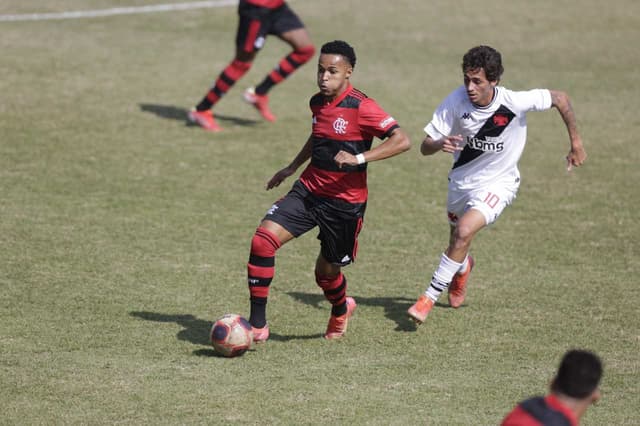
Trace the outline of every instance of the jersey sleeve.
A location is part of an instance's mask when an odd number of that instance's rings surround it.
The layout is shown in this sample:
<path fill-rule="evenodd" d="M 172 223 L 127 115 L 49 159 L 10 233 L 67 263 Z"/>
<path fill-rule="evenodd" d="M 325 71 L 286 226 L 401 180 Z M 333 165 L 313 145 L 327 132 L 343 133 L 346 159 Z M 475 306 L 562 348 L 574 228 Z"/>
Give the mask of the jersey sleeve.
<path fill-rule="evenodd" d="M 376 101 L 370 98 L 366 98 L 360 103 L 359 107 L 358 122 L 360 129 L 367 133 L 382 139 L 384 139 L 389 136 L 392 131 L 399 126 L 396 120 L 381 108 Z"/>
<path fill-rule="evenodd" d="M 433 139 L 438 140 L 446 136 L 449 136 L 453 127 L 455 118 L 454 99 L 457 92 L 453 92 L 437 107 L 433 114 L 432 119 L 424 128 L 425 133 Z"/>
<path fill-rule="evenodd" d="M 533 89 L 526 91 L 512 92 L 516 104 L 520 106 L 521 109 L 527 112 L 532 111 L 542 111 L 550 109 L 552 106 L 552 101 L 550 91 L 546 89 Z"/>

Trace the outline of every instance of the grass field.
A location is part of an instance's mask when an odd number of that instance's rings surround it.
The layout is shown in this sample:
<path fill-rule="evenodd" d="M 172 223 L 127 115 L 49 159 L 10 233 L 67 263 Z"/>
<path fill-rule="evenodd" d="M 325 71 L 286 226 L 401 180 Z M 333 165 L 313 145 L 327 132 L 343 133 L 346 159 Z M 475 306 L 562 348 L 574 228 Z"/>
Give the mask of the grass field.
<path fill-rule="evenodd" d="M 383 105 L 411 135 L 414 149 L 398 157 L 369 165 L 370 200 L 357 263 L 344 270 L 359 308 L 343 341 L 321 339 L 330 311 L 312 277 L 318 246 L 314 231 L 280 249 L 269 305 L 272 339 L 237 359 L 217 358 L 207 341 L 211 322 L 226 312 L 248 314 L 246 266 L 251 235 L 268 206 L 287 191 L 294 179 L 267 193 L 264 183 L 295 156 L 310 131 L 309 97 L 315 92 L 315 59 L 272 92 L 272 107 L 279 121 L 269 125 L 239 99 L 243 89 L 258 82 L 288 50 L 276 38 L 270 39 L 249 73 L 215 108 L 225 132 L 213 135 L 185 123 L 185 116 L 234 54 L 235 7 L 66 20 L 0 22 L 0 404 L 1 424 L 258 424 L 495 425 L 521 398 L 544 393 L 563 353 L 574 346 L 594 350 L 604 359 L 603 400 L 584 417 L 583 425 L 640 425 L 640 411 L 639 168 L 640 5 L 636 0 L 504 2 L 377 0 L 292 1 L 291 6 L 303 17 L 316 44 L 339 38 L 352 42 L 359 57 L 352 82 Z M 521 163 L 523 181 L 518 198 L 495 225 L 479 234 L 472 251 L 477 261 L 464 307 L 449 310 L 445 297 L 419 330 L 405 319 L 405 311 L 426 286 L 448 238 L 444 209 L 448 156 L 420 157 L 422 130 L 440 100 L 462 80 L 459 65 L 464 51 L 477 44 L 489 44 L 502 51 L 506 69 L 502 84 L 514 89 L 546 87 L 569 92 L 589 157 L 585 166 L 568 175 L 563 167 L 569 139 L 556 111 L 529 115 L 529 141 Z M 4 0 L 0 15 L 150 5 L 154 0 L 56 0 L 45 3 Z"/>

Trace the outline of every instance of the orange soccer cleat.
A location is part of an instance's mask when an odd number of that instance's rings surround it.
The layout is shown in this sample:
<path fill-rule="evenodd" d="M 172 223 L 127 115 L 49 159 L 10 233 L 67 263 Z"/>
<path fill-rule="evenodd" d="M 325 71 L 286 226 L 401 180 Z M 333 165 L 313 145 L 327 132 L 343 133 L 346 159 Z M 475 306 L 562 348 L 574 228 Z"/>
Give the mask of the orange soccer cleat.
<path fill-rule="evenodd" d="M 341 338 L 345 333 L 347 329 L 349 319 L 353 314 L 357 306 L 357 305 L 354 299 L 348 296 L 346 299 L 347 306 L 347 310 L 346 314 L 339 316 L 331 315 L 329 321 L 326 332 L 324 338 L 329 340 L 334 339 Z"/>
<path fill-rule="evenodd" d="M 198 125 L 204 129 L 208 131 L 214 132 L 218 132 L 222 130 L 222 129 L 214 119 L 213 114 L 211 110 L 199 111 L 193 109 L 189 112 L 188 117 L 189 121 Z"/>
<path fill-rule="evenodd" d="M 425 294 L 423 294 L 418 298 L 417 302 L 408 309 L 407 314 L 412 320 L 418 324 L 422 324 L 425 320 L 435 303 L 434 301 Z"/>
<path fill-rule="evenodd" d="M 243 95 L 243 99 L 248 103 L 253 105 L 259 112 L 265 120 L 272 122 L 276 121 L 276 118 L 271 111 L 268 104 L 269 102 L 268 95 L 259 95 L 255 93 L 255 89 L 253 87 L 246 89 Z"/>
<path fill-rule="evenodd" d="M 252 327 L 253 337 L 253 342 L 259 344 L 259 343 L 263 343 L 268 339 L 270 334 L 269 327 L 268 325 L 263 326 L 265 327 L 260 328 Z"/>
<path fill-rule="evenodd" d="M 448 292 L 448 297 L 451 307 L 456 308 L 461 306 L 465 299 L 467 287 L 467 283 L 470 273 L 474 266 L 474 259 L 470 256 L 468 256 L 468 267 L 464 273 L 457 273 L 454 277 L 449 287 Z"/>

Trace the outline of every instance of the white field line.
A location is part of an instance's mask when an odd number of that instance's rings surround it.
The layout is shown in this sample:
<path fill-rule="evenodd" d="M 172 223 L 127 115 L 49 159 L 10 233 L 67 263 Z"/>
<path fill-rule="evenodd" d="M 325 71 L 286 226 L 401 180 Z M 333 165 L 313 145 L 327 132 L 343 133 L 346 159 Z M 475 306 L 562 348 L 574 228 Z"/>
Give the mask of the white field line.
<path fill-rule="evenodd" d="M 74 11 L 68 11 L 56 13 L 36 13 L 30 14 L 0 15 L 0 22 L 37 21 L 50 20 L 73 19 L 91 18 L 120 15 L 162 12 L 171 11 L 177 11 L 208 8 L 215 8 L 233 5 L 237 5 L 238 0 L 213 0 L 209 1 L 204 1 L 180 3 L 164 4 L 153 5 L 134 7 L 125 7 L 96 10 Z"/>

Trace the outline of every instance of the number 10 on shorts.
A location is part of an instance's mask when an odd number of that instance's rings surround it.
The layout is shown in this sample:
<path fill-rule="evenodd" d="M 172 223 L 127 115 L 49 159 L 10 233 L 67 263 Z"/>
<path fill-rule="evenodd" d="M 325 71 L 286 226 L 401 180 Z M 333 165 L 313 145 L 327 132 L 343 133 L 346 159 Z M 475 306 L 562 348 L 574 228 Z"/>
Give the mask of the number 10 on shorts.
<path fill-rule="evenodd" d="M 496 207 L 496 206 L 500 200 L 499 196 L 489 191 L 483 201 L 485 203 L 490 207 L 492 208 L 492 209 Z"/>

